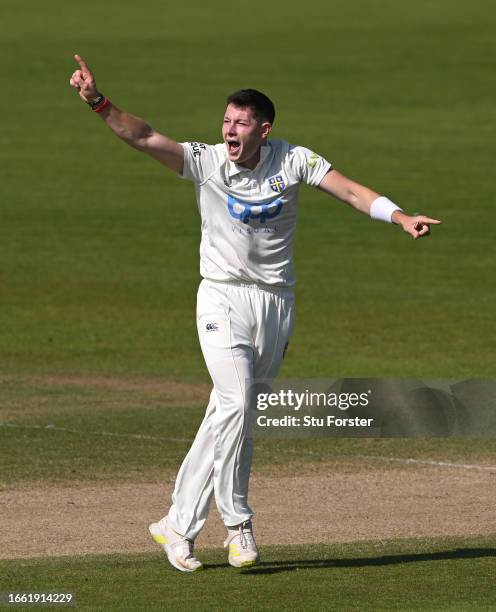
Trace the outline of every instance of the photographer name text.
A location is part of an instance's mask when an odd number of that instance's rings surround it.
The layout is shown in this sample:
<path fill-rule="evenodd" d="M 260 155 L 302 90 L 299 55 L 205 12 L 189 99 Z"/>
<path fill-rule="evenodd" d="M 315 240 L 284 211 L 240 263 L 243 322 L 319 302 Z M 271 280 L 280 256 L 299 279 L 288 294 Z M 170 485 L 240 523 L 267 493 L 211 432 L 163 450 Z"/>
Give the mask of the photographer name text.
<path fill-rule="evenodd" d="M 313 428 L 317 427 L 321 428 L 328 427 L 371 427 L 374 420 L 373 418 L 363 418 L 359 417 L 349 418 L 340 418 L 333 415 L 328 415 L 324 417 L 307 416 L 299 417 L 288 415 L 278 418 L 261 415 L 257 417 L 257 426 L 262 427 L 309 427 Z"/>

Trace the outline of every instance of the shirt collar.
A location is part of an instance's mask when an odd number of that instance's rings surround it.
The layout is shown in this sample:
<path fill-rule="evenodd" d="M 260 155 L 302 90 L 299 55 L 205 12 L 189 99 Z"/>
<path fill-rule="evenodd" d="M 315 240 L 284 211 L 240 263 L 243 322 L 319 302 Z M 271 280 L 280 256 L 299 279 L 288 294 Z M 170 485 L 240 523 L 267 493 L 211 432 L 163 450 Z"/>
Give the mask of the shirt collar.
<path fill-rule="evenodd" d="M 256 167 L 252 170 L 229 160 L 227 160 L 227 173 L 229 177 L 231 177 L 242 172 L 255 172 L 261 167 L 270 151 L 270 145 L 267 141 L 267 143 L 261 146 L 260 153 L 260 159 Z"/>

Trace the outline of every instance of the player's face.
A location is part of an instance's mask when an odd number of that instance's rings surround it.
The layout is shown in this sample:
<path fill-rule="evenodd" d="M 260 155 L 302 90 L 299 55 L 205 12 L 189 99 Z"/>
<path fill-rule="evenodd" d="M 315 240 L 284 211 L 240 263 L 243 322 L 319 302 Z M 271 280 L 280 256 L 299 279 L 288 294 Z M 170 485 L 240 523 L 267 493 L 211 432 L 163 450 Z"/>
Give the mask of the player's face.
<path fill-rule="evenodd" d="M 251 108 L 245 107 L 242 108 L 229 104 L 225 113 L 222 132 L 223 138 L 226 145 L 228 159 L 240 165 L 253 169 L 260 159 L 260 147 L 266 140 L 271 128 L 271 124 L 267 122 L 262 122 L 256 118 Z"/>

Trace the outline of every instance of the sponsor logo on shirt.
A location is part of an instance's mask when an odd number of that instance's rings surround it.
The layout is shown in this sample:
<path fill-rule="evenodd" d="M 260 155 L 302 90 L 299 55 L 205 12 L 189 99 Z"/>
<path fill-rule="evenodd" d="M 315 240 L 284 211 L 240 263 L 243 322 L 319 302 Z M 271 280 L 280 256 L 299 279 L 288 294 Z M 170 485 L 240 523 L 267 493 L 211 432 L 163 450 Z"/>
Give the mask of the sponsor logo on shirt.
<path fill-rule="evenodd" d="M 258 227 L 252 227 L 248 225 L 241 225 L 232 225 L 232 232 L 237 233 L 241 235 L 266 234 L 273 234 L 278 233 L 278 227 L 275 225 L 268 226 L 266 225 Z"/>
<path fill-rule="evenodd" d="M 202 150 L 206 150 L 206 145 L 202 143 L 196 142 L 189 142 L 190 146 L 192 150 L 193 156 L 197 157 L 201 156 Z"/>
<path fill-rule="evenodd" d="M 319 159 L 319 155 L 315 154 L 317 153 L 312 153 L 312 154 L 308 160 L 307 161 L 307 165 L 312 169 L 315 167 Z"/>
<path fill-rule="evenodd" d="M 209 332 L 218 331 L 219 327 L 217 323 L 213 322 L 209 323 L 207 323 L 205 327 L 206 331 Z"/>
<path fill-rule="evenodd" d="M 271 177 L 267 180 L 269 180 L 269 184 L 272 190 L 278 193 L 280 193 L 286 188 L 285 183 L 282 176 L 281 175 L 278 175 Z"/>
<path fill-rule="evenodd" d="M 275 199 L 270 202 L 261 204 L 244 202 L 236 199 L 232 196 L 228 194 L 228 209 L 231 216 L 236 219 L 240 220 L 244 223 L 248 223 L 250 219 L 255 219 L 260 221 L 260 223 L 265 223 L 267 219 L 271 219 L 279 215 L 283 205 L 282 199 L 278 198 Z"/>

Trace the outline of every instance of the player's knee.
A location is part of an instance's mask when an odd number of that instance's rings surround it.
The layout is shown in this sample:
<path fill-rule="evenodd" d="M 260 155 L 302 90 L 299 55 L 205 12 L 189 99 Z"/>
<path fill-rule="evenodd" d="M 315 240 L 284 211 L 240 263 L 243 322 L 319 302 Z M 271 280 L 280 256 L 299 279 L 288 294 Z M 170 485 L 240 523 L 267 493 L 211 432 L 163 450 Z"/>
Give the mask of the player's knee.
<path fill-rule="evenodd" d="M 222 406 L 219 412 L 219 416 L 224 422 L 228 422 L 237 429 L 248 423 L 252 419 L 253 407 L 252 403 L 245 397 L 240 395 L 232 398 Z"/>

